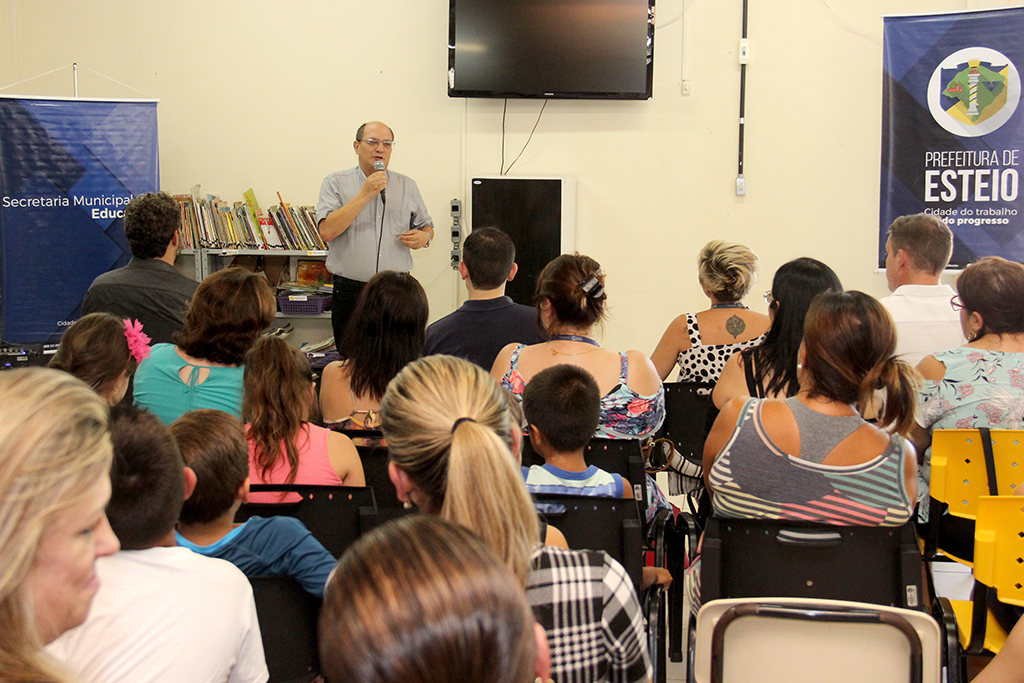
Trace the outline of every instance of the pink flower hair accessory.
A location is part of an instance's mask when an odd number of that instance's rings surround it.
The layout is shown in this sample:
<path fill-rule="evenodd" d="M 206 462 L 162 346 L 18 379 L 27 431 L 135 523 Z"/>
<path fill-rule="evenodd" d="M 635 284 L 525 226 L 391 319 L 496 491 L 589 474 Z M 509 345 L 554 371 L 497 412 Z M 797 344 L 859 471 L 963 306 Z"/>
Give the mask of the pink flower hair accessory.
<path fill-rule="evenodd" d="M 149 345 L 151 338 L 143 332 L 143 325 L 137 320 L 133 321 L 129 319 L 124 319 L 123 322 L 125 326 L 125 335 L 130 352 L 137 364 L 150 356 L 151 350 Z"/>

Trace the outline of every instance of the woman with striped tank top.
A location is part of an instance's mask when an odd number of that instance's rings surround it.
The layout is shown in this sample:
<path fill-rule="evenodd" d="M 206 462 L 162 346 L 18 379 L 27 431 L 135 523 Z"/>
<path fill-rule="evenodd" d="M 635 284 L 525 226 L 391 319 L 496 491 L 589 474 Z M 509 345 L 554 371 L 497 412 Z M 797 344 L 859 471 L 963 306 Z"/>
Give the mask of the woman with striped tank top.
<path fill-rule="evenodd" d="M 892 319 L 879 302 L 866 294 L 854 291 L 845 293 L 827 292 L 817 297 L 807 314 L 803 344 L 798 355 L 799 394 L 787 399 L 732 399 L 723 409 L 706 441 L 704 453 L 706 483 L 712 494 L 713 514 L 723 518 L 767 518 L 805 520 L 835 525 L 896 526 L 909 520 L 916 498 L 916 457 L 913 446 L 903 437 L 912 429 L 918 376 L 908 364 L 893 357 L 896 337 Z M 878 423 L 887 426 L 888 432 L 861 419 L 860 411 L 879 388 L 885 388 L 887 399 Z"/>
<path fill-rule="evenodd" d="M 893 357 L 896 339 L 894 323 L 882 304 L 865 293 L 855 291 L 822 293 L 814 300 L 807 314 L 803 341 L 798 356 L 799 394 L 787 399 L 734 398 L 725 405 L 704 446 L 705 483 L 712 496 L 713 514 L 720 518 L 743 518 L 801 520 L 833 525 L 898 526 L 910 519 L 917 496 L 917 460 L 913 445 L 905 438 L 913 424 L 918 375 L 908 364 Z M 868 400 L 880 389 L 885 389 L 886 402 L 879 414 L 879 424 L 888 426 L 884 431 L 859 417 Z"/>

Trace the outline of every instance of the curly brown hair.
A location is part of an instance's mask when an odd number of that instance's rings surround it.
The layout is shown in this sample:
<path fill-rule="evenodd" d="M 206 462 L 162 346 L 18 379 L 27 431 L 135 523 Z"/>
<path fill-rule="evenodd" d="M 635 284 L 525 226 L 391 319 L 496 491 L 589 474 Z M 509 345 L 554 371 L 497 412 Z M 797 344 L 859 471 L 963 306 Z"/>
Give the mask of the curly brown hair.
<path fill-rule="evenodd" d="M 216 363 L 231 365 L 241 364 L 247 351 L 274 319 L 276 304 L 272 291 L 264 276 L 238 267 L 229 267 L 207 277 L 197 288 L 187 312 L 183 329 L 174 335 L 175 343 L 188 355 Z"/>
<path fill-rule="evenodd" d="M 170 195 L 164 192 L 148 193 L 134 197 L 125 208 L 123 221 L 126 239 L 133 255 L 138 258 L 149 259 L 163 257 L 176 231 L 181 225 L 181 214 L 177 201 Z"/>

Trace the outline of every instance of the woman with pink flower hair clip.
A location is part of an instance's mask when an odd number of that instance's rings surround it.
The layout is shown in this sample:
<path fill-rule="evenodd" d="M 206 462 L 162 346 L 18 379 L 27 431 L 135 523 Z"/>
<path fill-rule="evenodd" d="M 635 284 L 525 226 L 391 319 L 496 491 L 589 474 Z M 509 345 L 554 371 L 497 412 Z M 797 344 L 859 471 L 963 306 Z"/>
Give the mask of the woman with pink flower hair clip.
<path fill-rule="evenodd" d="M 122 320 L 109 313 L 93 313 L 82 317 L 66 330 L 56 353 L 49 363 L 50 367 L 66 371 L 89 385 L 111 405 L 119 403 L 125 396 L 131 378 L 141 361 L 150 355 L 150 339 L 142 330 L 142 325 L 138 321 Z"/>

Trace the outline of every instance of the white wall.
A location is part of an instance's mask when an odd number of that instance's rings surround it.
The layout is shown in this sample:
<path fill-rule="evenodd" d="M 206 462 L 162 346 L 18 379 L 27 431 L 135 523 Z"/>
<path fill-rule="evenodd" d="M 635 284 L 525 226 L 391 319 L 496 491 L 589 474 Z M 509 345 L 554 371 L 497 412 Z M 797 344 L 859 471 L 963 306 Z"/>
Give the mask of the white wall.
<path fill-rule="evenodd" d="M 831 264 L 847 287 L 885 295 L 885 277 L 876 273 L 881 97 L 881 15 L 1009 6 L 1018 0 L 827 0 L 749 0 L 751 59 L 747 72 L 745 168 L 747 196 L 735 196 L 739 75 L 736 53 L 741 26 L 741 0 L 662 0 L 658 1 L 653 100 L 642 102 L 549 101 L 533 139 L 512 174 L 577 176 L 577 249 L 600 260 L 607 275 L 612 315 L 603 337 L 607 346 L 652 351 L 665 326 L 677 314 L 707 305 L 696 284 L 695 254 L 708 239 L 723 238 L 748 243 L 762 258 L 762 278 L 747 303 L 760 311 L 775 268 L 793 257 L 812 256 Z M 393 126 L 397 143 L 391 167 L 416 178 L 438 228 L 438 242 L 416 255 L 414 274 L 427 286 L 433 320 L 453 309 L 461 292 L 455 273 L 447 268 L 448 201 L 456 196 L 468 204 L 469 177 L 499 172 L 502 101 L 448 99 L 446 92 L 448 5 L 447 0 L 298 0 L 292 3 L 264 0 L 4 0 L 0 24 L 0 93 L 39 96 L 72 96 L 71 62 L 79 63 L 79 96 L 108 98 L 159 97 L 161 188 L 176 194 L 196 184 L 233 202 L 252 186 L 264 207 L 276 203 L 278 190 L 292 204 L 314 204 L 324 175 L 355 164 L 350 141 L 359 122 L 379 118 Z M 506 161 L 518 154 L 535 122 L 541 101 L 513 100 L 508 102 Z M 692 83 L 692 95 L 681 95 L 682 78 Z"/>

